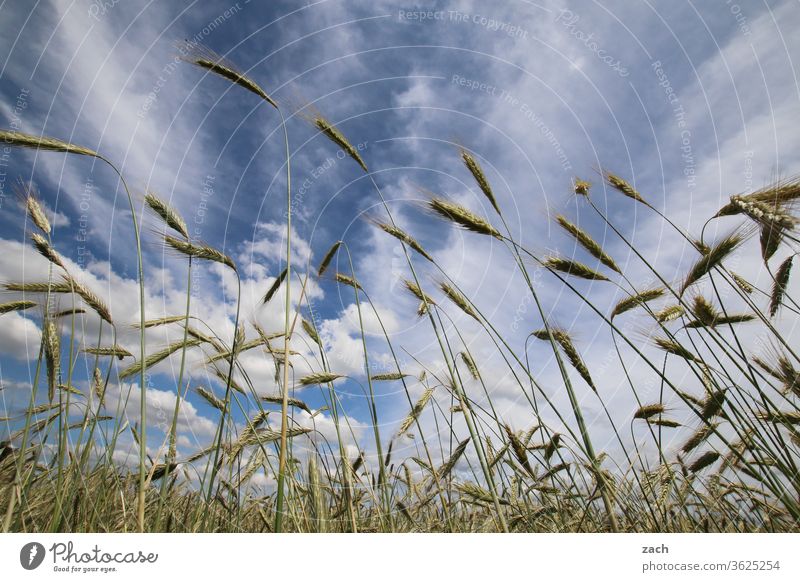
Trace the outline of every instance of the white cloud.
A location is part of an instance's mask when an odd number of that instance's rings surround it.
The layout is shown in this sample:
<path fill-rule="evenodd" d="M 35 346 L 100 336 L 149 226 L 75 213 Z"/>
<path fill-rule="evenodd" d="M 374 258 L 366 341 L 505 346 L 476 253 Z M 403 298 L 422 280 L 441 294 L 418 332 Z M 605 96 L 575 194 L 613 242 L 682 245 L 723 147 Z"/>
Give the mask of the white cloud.
<path fill-rule="evenodd" d="M 412 187 L 415 180 L 499 221 L 458 160 L 454 136 L 480 156 L 513 232 L 538 253 L 570 244 L 552 233 L 549 219 L 555 211 L 576 215 L 569 191 L 571 177 L 601 165 L 634 179 L 644 195 L 694 235 L 727 195 L 800 171 L 800 138 L 794 128 L 799 112 L 793 55 L 797 40 L 782 32 L 796 29 L 797 9 L 789 1 L 750 18 L 751 35 L 725 34 L 695 45 L 691 27 L 678 29 L 675 47 L 648 8 L 626 9 L 624 23 L 581 5 L 581 26 L 592 31 L 607 50 L 624 57 L 638 74 L 624 80 L 598 60 L 562 26 L 554 22 L 553 3 L 523 13 L 514 7 L 462 2 L 453 5 L 466 13 L 486 12 L 528 29 L 528 41 L 514 41 L 472 24 L 437 23 L 427 30 L 408 23 L 405 32 L 434 31 L 442 49 L 426 49 L 425 56 L 397 73 L 428 76 L 381 87 L 395 109 L 375 124 L 378 137 L 401 139 L 369 145 L 369 161 L 397 153 L 412 172 L 382 172 L 377 177 L 401 225 L 417 236 L 521 356 L 529 356 L 534 374 L 559 409 L 569 410 L 549 346 L 537 341 L 525 346 L 526 335 L 542 323 L 513 259 L 502 244 L 421 218 L 409 201 L 420 197 Z M 215 167 L 217 151 L 207 145 L 218 126 L 198 113 L 215 94 L 198 75 L 172 73 L 153 110 L 140 120 L 133 116 L 170 53 L 149 31 L 135 43 L 119 37 L 111 19 L 96 25 L 74 10 L 59 7 L 52 17 L 61 21 L 41 68 L 56 79 L 66 70 L 60 104 L 73 115 L 25 120 L 33 130 L 38 120 L 59 135 L 102 147 L 157 190 L 171 193 L 179 208 L 198 210 L 197 190 L 208 168 Z M 372 230 L 356 260 L 356 274 L 374 302 L 407 372 L 426 366 L 438 375 L 446 367 L 427 320 L 415 317 L 417 302 L 402 287 L 401 278 L 411 278 L 396 240 Z M 547 274 L 532 268 L 546 314 L 578 333 L 576 342 L 616 418 L 627 421 L 635 406 L 606 330 L 595 315 Z M 519 430 L 533 423 L 524 395 L 533 391 L 516 363 L 509 368 L 494 343 L 435 289 L 441 274 L 414 255 L 423 286 L 455 320 L 463 337 L 450 333 L 454 353 L 469 345 L 500 414 Z M 234 250 L 243 274 L 241 322 L 257 321 L 269 332 L 283 329 L 282 290 L 267 307 L 258 304 L 277 274 L 284 250 L 285 226 L 260 215 L 250 240 Z M 647 210 L 596 183 L 591 196 L 627 234 L 636 230 L 636 246 L 675 281 L 698 255 Z M 361 378 L 364 356 L 351 288 L 331 285 L 328 297 L 314 279 L 306 291 L 326 312 L 319 325 L 334 371 Z M 127 327 L 138 315 L 137 288 L 131 272 L 113 272 L 111 264 L 95 260 L 75 272 L 107 301 L 120 324 L 120 342 L 135 353 L 136 335 Z M 232 335 L 236 278 L 228 268 L 197 265 L 198 283 L 192 309 L 228 343 Z M 674 61 L 668 71 L 692 129 L 694 187 L 689 190 L 676 122 L 645 54 L 637 52 L 636 31 L 653 29 L 653 59 L 686 50 L 687 63 Z M 184 308 L 184 262 L 167 256 L 148 276 L 148 317 L 179 314 Z M 650 279 L 649 273 L 580 201 L 576 213 L 638 286 Z M 45 276 L 44 263 L 13 241 L 0 241 L 0 278 L 36 280 Z M 76 203 L 86 183 L 87 166 L 40 154 L 45 175 Z M 94 198 L 93 234 L 130 252 L 125 215 L 112 215 L 105 191 Z M 301 81 L 328 91 L 373 72 L 369 55 L 347 57 L 347 77 L 337 68 L 312 69 Z M 30 319 L 4 315 L 0 346 L 21 358 L 37 350 L 38 333 Z M 366 27 L 351 34 L 332 33 L 309 39 L 334 55 L 353 55 L 373 40 Z M 377 318 L 365 301 L 361 307 L 372 361 L 383 370 L 394 369 Z M 279 36 L 295 39 L 300 26 L 311 30 L 355 17 L 350 7 L 310 10 L 301 23 L 280 29 Z M 258 393 L 275 393 L 274 362 L 256 349 L 242 356 Z M 573 374 L 577 391 L 601 446 L 610 444 L 611 432 L 594 394 Z M 322 99 L 336 114 L 349 115 L 374 106 L 366 89 L 351 100 L 333 92 Z M 736 270 L 766 289 L 770 283 L 751 241 Z M 621 296 L 611 284 L 578 284 L 605 313 Z M 408 411 L 401 397 L 382 400 L 381 416 L 387 430 Z M 299 377 L 310 370 L 315 351 L 297 338 L 295 372 Z M 639 364 L 631 375 L 645 398 L 654 397 L 653 373 Z M 219 215 L 244 213 L 238 206 L 223 208 L 229 198 L 221 179 L 211 203 Z M 330 143 L 303 149 L 299 168 L 332 154 Z M 451 82 L 454 72 L 491 85 L 498 91 L 468 90 Z M 178 339 L 176 329 L 163 328 L 147 333 L 151 349 Z M 295 231 L 293 252 L 300 265 L 312 258 L 312 245 Z M 333 241 L 352 225 L 333 220 L 319 229 Z M 342 165 L 317 185 L 329 195 L 330 182 L 352 178 Z M 387 56 L 386 69 L 416 54 L 410 49 Z M 310 194 L 299 215 L 313 220 L 316 200 Z M 174 357 L 154 368 L 155 372 L 178 374 Z M 468 383 L 469 395 L 486 406 L 480 383 Z M 81 336 L 96 338 L 97 319 L 89 317 Z M 169 392 L 153 391 L 153 399 L 169 408 Z M 199 378 L 200 352 L 192 351 L 189 364 Z M 350 208 L 354 215 L 374 201 L 361 199 Z M 26 62 L 10 72 L 19 79 L 31 68 Z M 441 408 L 449 408 L 449 396 L 438 388 Z M 431 415 L 423 415 L 426 431 L 435 432 Z M 292 278 L 292 297 L 300 297 L 300 282 Z M 165 20 L 159 10 L 149 15 L 151 24 Z M 140 61 L 144 47 L 158 55 Z M 396 6 L 384 2 L 378 9 L 395 12 Z M 544 405 L 547 422 L 560 425 Z M 187 114 L 174 119 L 171 113 L 180 107 Z M 200 235 L 212 239 L 210 223 Z M 185 426 L 204 424 L 198 415 Z M 330 435 L 326 417 L 316 417 Z M 423 388 L 412 382 L 413 397 Z"/>
<path fill-rule="evenodd" d="M 9 313 L 2 316 L 0 323 L 0 352 L 19 360 L 34 360 L 39 356 L 40 331 L 37 325 L 27 317 L 18 313 Z"/>
<path fill-rule="evenodd" d="M 255 240 L 246 244 L 247 254 L 242 254 L 243 262 L 251 262 L 259 256 L 265 258 L 269 261 L 277 263 L 285 262 L 286 248 L 286 225 L 272 222 L 261 222 L 256 227 Z M 307 242 L 300 237 L 297 231 L 293 227 L 292 232 L 292 249 L 293 261 L 300 265 L 305 265 L 309 262 L 311 255 L 311 250 Z"/>

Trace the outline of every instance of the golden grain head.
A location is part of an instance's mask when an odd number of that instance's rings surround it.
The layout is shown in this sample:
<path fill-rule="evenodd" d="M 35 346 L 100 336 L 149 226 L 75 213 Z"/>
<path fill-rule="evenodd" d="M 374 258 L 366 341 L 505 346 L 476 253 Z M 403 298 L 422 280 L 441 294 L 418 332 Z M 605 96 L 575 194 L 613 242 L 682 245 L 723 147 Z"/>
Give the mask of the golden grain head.
<path fill-rule="evenodd" d="M 704 425 L 691 435 L 681 448 L 684 453 L 688 453 L 707 440 L 712 433 L 717 429 L 717 425 L 713 423 L 708 425 Z"/>
<path fill-rule="evenodd" d="M 292 406 L 308 412 L 310 415 L 311 410 L 307 403 L 299 399 L 291 397 L 287 397 L 286 401 L 288 406 Z M 259 398 L 265 402 L 282 405 L 283 401 L 283 395 L 266 395 Z"/>
<path fill-rule="evenodd" d="M 25 200 L 27 212 L 33 223 L 38 228 L 45 234 L 50 234 L 52 229 L 43 207 L 39 200 L 33 184 L 19 180 L 14 189 L 19 197 Z"/>
<path fill-rule="evenodd" d="M 680 305 L 672 305 L 655 312 L 654 316 L 659 323 L 666 323 L 675 320 L 682 316 L 685 312 L 684 308 Z"/>
<path fill-rule="evenodd" d="M 234 271 L 238 271 L 236 265 L 232 258 L 208 245 L 192 243 L 165 234 L 164 241 L 167 246 L 180 254 L 187 256 L 218 263 L 226 265 Z"/>
<path fill-rule="evenodd" d="M 718 460 L 720 456 L 719 452 L 713 451 L 707 451 L 699 457 L 689 466 L 689 470 L 694 473 L 698 472 L 709 466 Z"/>
<path fill-rule="evenodd" d="M 561 227 L 567 232 L 587 251 L 604 265 L 616 272 L 621 274 L 621 271 L 614 261 L 590 235 L 562 215 L 557 215 L 556 220 Z"/>
<path fill-rule="evenodd" d="M 699 361 L 697 357 L 679 343 L 673 339 L 659 336 L 654 338 L 654 344 L 659 348 L 666 352 L 674 355 L 688 361 Z"/>
<path fill-rule="evenodd" d="M 650 417 L 647 420 L 648 423 L 652 425 L 669 428 L 677 428 L 683 426 L 678 422 L 671 419 Z"/>
<path fill-rule="evenodd" d="M 577 178 L 573 179 L 573 190 L 575 194 L 588 197 L 590 192 L 591 184 L 587 181 Z"/>
<path fill-rule="evenodd" d="M 60 353 L 60 336 L 58 328 L 56 324 L 51 318 L 47 318 L 43 323 L 42 330 L 42 345 L 45 358 L 48 389 L 48 398 L 51 403 L 54 399 L 57 381 L 60 371 L 61 354 Z"/>
<path fill-rule="evenodd" d="M 327 252 L 323 258 L 318 268 L 317 274 L 320 278 L 326 272 L 338 250 L 343 243 L 341 240 L 334 243 Z"/>
<path fill-rule="evenodd" d="M 783 261 L 776 272 L 770 297 L 769 311 L 772 318 L 776 315 L 785 295 L 789 280 L 794 257 L 794 255 L 791 255 Z"/>
<path fill-rule="evenodd" d="M 94 347 L 86 348 L 82 350 L 85 353 L 98 356 L 109 356 L 116 357 L 121 360 L 127 357 L 134 357 L 128 350 L 118 345 L 114 346 L 102 347 Z"/>
<path fill-rule="evenodd" d="M 653 403 L 655 404 L 644 405 L 640 407 L 635 411 L 634 416 L 635 419 L 641 419 L 646 420 L 654 416 L 661 415 L 665 410 L 665 406 L 661 403 Z"/>
<path fill-rule="evenodd" d="M 323 372 L 319 373 L 313 373 L 303 377 L 299 381 L 301 385 L 305 386 L 330 383 L 335 380 L 343 377 L 341 374 Z"/>
<path fill-rule="evenodd" d="M 62 276 L 63 282 L 66 285 L 83 300 L 85 304 L 93 310 L 98 316 L 109 324 L 113 325 L 110 309 L 107 306 L 97 295 L 86 286 L 75 279 L 68 275 Z"/>
<path fill-rule="evenodd" d="M 732 254 L 744 240 L 742 235 L 738 231 L 734 231 L 720 239 L 717 243 L 710 247 L 708 252 L 697 261 L 690 270 L 683 283 L 680 290 L 681 295 L 685 292 L 687 288 L 700 280 L 715 268 L 720 266 L 724 260 Z"/>
<path fill-rule="evenodd" d="M 16 301 L 8 302 L 0 304 L 0 315 L 12 312 L 23 311 L 34 307 L 38 304 L 32 301 L 26 300 Z"/>
<path fill-rule="evenodd" d="M 409 377 L 409 374 L 405 374 L 401 372 L 396 372 L 392 373 L 388 373 L 376 374 L 369 377 L 373 381 L 393 381 L 400 380 L 406 377 Z"/>
<path fill-rule="evenodd" d="M 439 286 L 443 293 L 460 309 L 466 314 L 478 321 L 480 321 L 477 313 L 465 297 L 453 286 L 446 282 L 440 282 Z"/>
<path fill-rule="evenodd" d="M 411 294 L 422 302 L 427 305 L 436 305 L 435 301 L 422 291 L 422 289 L 415 282 L 405 279 L 404 278 L 403 283 L 405 287 Z"/>
<path fill-rule="evenodd" d="M 693 306 L 692 310 L 695 317 L 705 325 L 712 326 L 719 316 L 719 314 L 711 303 L 701 295 L 696 295 L 693 299 Z"/>
<path fill-rule="evenodd" d="M 39 233 L 34 232 L 30 235 L 34 246 L 39 254 L 46 258 L 50 262 L 63 269 L 67 269 L 66 268 L 60 256 L 51 245 L 49 241 Z"/>
<path fill-rule="evenodd" d="M 400 424 L 398 431 L 398 436 L 401 436 L 406 433 L 417 420 L 424 410 L 427 404 L 431 398 L 434 391 L 433 389 L 427 389 L 422 395 L 412 408 L 412 409 L 408 415 Z"/>
<path fill-rule="evenodd" d="M 616 316 L 631 310 L 639 306 L 664 296 L 665 290 L 662 288 L 656 288 L 654 289 L 646 290 L 620 300 L 615 306 L 611 314 L 611 320 Z"/>
<path fill-rule="evenodd" d="M 270 287 L 267 291 L 262 299 L 262 304 L 268 303 L 275 295 L 286 278 L 288 271 L 285 267 L 275 279 Z"/>
<path fill-rule="evenodd" d="M 501 214 L 500 209 L 490 185 L 481 167 L 477 161 L 467 150 L 462 148 L 460 154 L 463 162 L 472 175 L 481 190 L 489 201 L 492 206 L 499 215 Z"/>
<path fill-rule="evenodd" d="M 647 206 L 648 204 L 640 194 L 626 181 L 622 178 L 609 172 L 605 172 L 605 178 L 608 184 L 624 195 Z"/>
<path fill-rule="evenodd" d="M 317 115 L 314 119 L 314 123 L 321 133 L 347 153 L 365 172 L 369 172 L 367 166 L 359 152 L 335 126 L 321 115 Z"/>
<path fill-rule="evenodd" d="M 186 239 L 189 239 L 188 228 L 184 220 L 176 210 L 166 202 L 157 197 L 154 193 L 148 191 L 145 196 L 145 204 L 149 209 L 163 220 L 165 224 L 180 234 Z"/>
<path fill-rule="evenodd" d="M 468 352 L 463 351 L 459 353 L 468 370 L 470 374 L 474 380 L 478 380 L 481 378 L 479 370 L 476 363 Z"/>
<path fill-rule="evenodd" d="M 184 61 L 209 71 L 255 94 L 277 109 L 278 105 L 254 80 L 241 71 L 232 63 L 209 48 L 196 42 L 185 41 L 179 44 L 180 58 Z"/>
<path fill-rule="evenodd" d="M 73 292 L 72 288 L 69 284 L 62 282 L 54 282 L 9 282 L 1 284 L 4 290 L 10 292 L 33 293 L 56 293 L 65 294 Z"/>
<path fill-rule="evenodd" d="M 225 411 L 225 406 L 224 402 L 214 395 L 211 391 L 203 387 L 199 387 L 194 390 L 199 396 L 205 400 L 207 404 L 216 409 L 220 411 Z"/>
<path fill-rule="evenodd" d="M 546 258 L 543 262 L 543 266 L 554 271 L 562 272 L 583 279 L 601 281 L 608 281 L 609 279 L 600 273 L 581 263 L 560 257 L 554 256 Z"/>
<path fill-rule="evenodd" d="M 335 273 L 335 279 L 338 283 L 352 287 L 359 290 L 362 288 L 356 279 L 343 273 Z"/>
<path fill-rule="evenodd" d="M 731 277 L 735 283 L 744 293 L 748 294 L 752 294 L 754 290 L 753 286 L 741 276 L 733 272 L 730 272 Z"/>
<path fill-rule="evenodd" d="M 58 152 L 97 157 L 98 153 L 90 149 L 53 138 L 41 136 L 37 136 L 9 130 L 0 130 L 0 141 L 6 144 L 7 146 Z"/>
<path fill-rule="evenodd" d="M 429 261 L 433 263 L 433 259 L 417 241 L 407 233 L 393 224 L 385 223 L 373 219 L 372 223 L 379 228 L 391 236 L 402 242 L 414 250 Z"/>
<path fill-rule="evenodd" d="M 502 240 L 503 238 L 499 231 L 492 226 L 488 221 L 482 218 L 463 206 L 442 198 L 434 197 L 428 203 L 428 208 L 441 217 L 460 226 L 469 231 L 493 237 Z"/>
<path fill-rule="evenodd" d="M 322 343 L 320 338 L 314 326 L 310 322 L 305 319 L 301 319 L 301 326 L 308 336 L 318 345 L 322 348 Z"/>

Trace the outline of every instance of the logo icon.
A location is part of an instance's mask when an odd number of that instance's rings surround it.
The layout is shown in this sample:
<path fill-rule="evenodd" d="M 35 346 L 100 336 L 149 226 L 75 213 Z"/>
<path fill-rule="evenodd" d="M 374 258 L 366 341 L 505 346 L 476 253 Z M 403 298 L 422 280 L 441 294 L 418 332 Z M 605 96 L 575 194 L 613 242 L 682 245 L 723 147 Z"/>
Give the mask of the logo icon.
<path fill-rule="evenodd" d="M 42 563 L 45 557 L 45 549 L 43 545 L 37 542 L 30 542 L 23 546 L 20 552 L 20 562 L 23 568 L 27 570 L 33 570 L 39 567 Z"/>

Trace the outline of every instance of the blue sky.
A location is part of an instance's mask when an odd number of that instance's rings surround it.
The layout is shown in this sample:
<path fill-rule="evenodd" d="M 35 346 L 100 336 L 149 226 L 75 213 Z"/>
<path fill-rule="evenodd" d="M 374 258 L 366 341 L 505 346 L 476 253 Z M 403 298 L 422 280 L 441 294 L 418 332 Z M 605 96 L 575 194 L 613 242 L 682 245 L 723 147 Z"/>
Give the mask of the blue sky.
<path fill-rule="evenodd" d="M 628 264 L 629 254 L 570 190 L 575 175 L 593 181 L 592 199 L 661 267 L 677 278 L 696 256 L 649 213 L 603 186 L 596 169 L 606 168 L 627 178 L 658 208 L 695 235 L 727 197 L 800 172 L 798 57 L 800 13 L 795 2 L 472 2 L 245 2 L 92 1 L 0 4 L 0 120 L 3 126 L 57 137 L 96 149 L 118 164 L 140 199 L 147 188 L 167 199 L 185 216 L 193 235 L 235 257 L 243 275 L 243 310 L 271 330 L 282 329 L 279 305 L 258 309 L 254 306 L 282 268 L 285 179 L 279 116 L 257 98 L 176 59 L 176 40 L 197 39 L 236 63 L 291 112 L 308 103 L 323 112 L 355 144 L 363 144 L 363 155 L 403 227 L 415 235 L 518 347 L 542 321 L 526 305 L 524 284 L 502 246 L 447 227 L 421 210 L 422 188 L 451 197 L 488 217 L 492 211 L 458 158 L 459 144 L 474 152 L 486 170 L 513 233 L 540 255 L 554 248 L 571 255 L 573 244 L 551 227 L 554 214 L 563 213 L 592 233 L 621 264 Z M 55 154 L 14 151 L 2 156 L 0 279 L 38 279 L 43 263 L 22 245 L 29 225 L 10 185 L 18 178 L 35 181 L 55 220 L 54 244 L 127 325 L 137 319 L 134 248 L 125 197 L 110 170 L 89 160 Z M 364 218 L 383 215 L 370 182 L 350 159 L 337 159 L 337 148 L 296 115 L 289 119 L 295 201 L 296 257 L 316 264 L 334 240 L 346 240 L 359 278 L 377 306 L 410 371 L 420 371 L 413 358 L 436 367 L 436 354 L 424 320 L 415 318 L 416 303 L 397 282 L 408 274 L 396 241 L 379 235 Z M 363 378 L 352 294 L 324 280 L 308 289 L 336 370 L 355 378 L 341 386 L 356 395 Z M 623 412 L 634 408 L 617 371 L 604 363 L 611 340 L 579 301 L 545 278 L 539 291 L 552 317 L 575 332 L 590 367 L 603 367 L 603 391 Z M 38 349 L 37 314 L 3 316 L 0 343 L 4 404 L 10 410 L 23 404 Z M 185 264 L 157 243 L 157 223 L 144 216 L 149 317 L 179 313 L 185 297 Z M 220 268 L 202 267 L 195 282 L 194 311 L 227 339 L 233 328 L 233 279 Z M 496 395 L 518 430 L 531 424 L 507 375 L 480 334 L 466 323 L 465 339 L 483 359 Z M 194 398 L 183 427 L 185 451 L 208 438 L 210 410 Z M 379 406 L 387 435 L 407 411 L 407 400 L 397 386 L 381 387 Z M 176 362 L 168 361 L 155 370 L 154 401 L 167 403 Z M 252 356 L 248 362 L 265 393 L 274 393 L 273 369 L 265 357 Z M 620 298 L 610 286 L 580 284 L 602 306 Z M 368 422 L 362 399 L 353 395 L 346 404 L 356 423 Z M 549 351 L 536 346 L 529 353 L 540 360 L 543 379 L 553 374 Z M 377 334 L 370 339 L 377 362 L 386 362 L 386 345 Z M 743 255 L 740 271 L 757 280 L 760 264 Z M 607 431 L 595 404 L 587 390 L 586 404 L 600 431 Z M 644 271 L 632 261 L 626 272 L 637 283 L 646 283 Z M 153 347 L 175 338 L 160 330 L 147 337 Z M 95 338 L 97 322 L 88 320 L 80 333 Z M 135 335 L 128 329 L 119 339 L 135 347 Z M 311 390 L 302 396 L 319 407 L 321 400 Z"/>

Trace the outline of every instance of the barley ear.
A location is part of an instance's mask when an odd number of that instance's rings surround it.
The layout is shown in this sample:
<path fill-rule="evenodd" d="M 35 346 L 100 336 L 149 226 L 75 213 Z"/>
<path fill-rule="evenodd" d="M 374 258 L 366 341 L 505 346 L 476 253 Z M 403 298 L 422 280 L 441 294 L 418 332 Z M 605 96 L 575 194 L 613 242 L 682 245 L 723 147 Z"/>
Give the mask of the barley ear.
<path fill-rule="evenodd" d="M 181 53 L 181 60 L 207 70 L 255 94 L 277 109 L 278 105 L 256 82 L 242 72 L 232 63 L 212 50 L 196 42 L 185 41 L 179 44 L 178 48 Z"/>
<path fill-rule="evenodd" d="M 621 275 L 621 271 L 614 261 L 590 235 L 571 222 L 562 215 L 557 215 L 556 220 L 561 227 L 567 232 L 589 253 L 603 264 Z"/>
<path fill-rule="evenodd" d="M 317 274 L 320 278 L 326 272 L 338 250 L 344 242 L 340 240 L 334 243 L 327 252 L 323 258 L 318 268 Z"/>
<path fill-rule="evenodd" d="M 29 149 L 37 149 L 41 150 L 76 154 L 94 157 L 99 157 L 98 153 L 90 149 L 53 138 L 41 136 L 37 136 L 9 130 L 0 130 L 0 141 L 11 147 L 19 147 Z"/>
<path fill-rule="evenodd" d="M 662 288 L 655 288 L 657 289 L 646 290 L 635 295 L 624 298 L 618 302 L 612 311 L 611 318 L 612 319 L 616 316 L 631 310 L 650 301 L 657 299 L 663 296 L 666 291 Z"/>
<path fill-rule="evenodd" d="M 60 256 L 51 245 L 47 239 L 37 232 L 34 232 L 30 234 L 32 242 L 37 251 L 50 262 L 64 270 L 67 270 Z"/>
<path fill-rule="evenodd" d="M 285 267 L 272 284 L 266 293 L 262 300 L 262 304 L 268 303 L 277 292 L 283 282 L 286 278 L 287 274 L 287 270 Z"/>
<path fill-rule="evenodd" d="M 335 126 L 321 115 L 318 114 L 313 117 L 312 121 L 319 131 L 348 154 L 365 172 L 369 172 L 366 164 L 360 155 L 358 151 Z"/>
<path fill-rule="evenodd" d="M 462 148 L 460 154 L 463 162 L 472 175 L 481 190 L 497 213 L 498 215 L 502 214 L 490 185 L 481 167 L 477 161 L 466 149 Z"/>
<path fill-rule="evenodd" d="M 14 301 L 0 304 L 0 315 L 12 312 L 23 311 L 34 307 L 38 304 L 32 301 L 22 300 L 20 301 Z"/>
<path fill-rule="evenodd" d="M 716 267 L 736 249 L 743 240 L 743 238 L 738 232 L 734 231 L 709 248 L 708 252 L 701 257 L 690 270 L 680 289 L 681 296 L 687 288 L 701 279 Z"/>
<path fill-rule="evenodd" d="M 771 293 L 769 308 L 770 316 L 774 317 L 782 303 L 786 290 L 789 281 L 794 255 L 791 255 L 781 263 L 776 273 Z"/>
<path fill-rule="evenodd" d="M 343 376 L 339 374 L 322 372 L 320 373 L 312 373 L 300 379 L 299 383 L 304 386 L 309 386 L 319 384 L 324 384 L 329 383 Z"/>
<path fill-rule="evenodd" d="M 580 278 L 589 280 L 608 281 L 609 279 L 600 273 L 581 263 L 556 256 L 552 256 L 545 259 L 543 266 L 552 270 L 562 272 Z"/>
<path fill-rule="evenodd" d="M 238 271 L 236 265 L 232 258 L 208 245 L 193 243 L 167 235 L 164 235 L 164 242 L 171 248 L 181 254 L 188 256 L 219 263 L 229 267 L 234 271 Z"/>
<path fill-rule="evenodd" d="M 93 292 L 87 287 L 67 274 L 62 277 L 64 283 L 70 287 L 71 291 L 77 294 L 98 316 L 109 324 L 113 325 L 110 311 L 106 304 Z"/>
<path fill-rule="evenodd" d="M 464 296 L 459 291 L 449 284 L 445 282 L 441 282 L 439 286 L 443 293 L 460 309 L 469 316 L 480 322 L 478 315 Z"/>
<path fill-rule="evenodd" d="M 57 326 L 51 318 L 47 318 L 43 323 L 42 336 L 43 349 L 45 357 L 46 368 L 48 387 L 48 400 L 52 403 L 54 398 L 60 366 L 60 338 Z"/>
<path fill-rule="evenodd" d="M 148 191 L 145 196 L 145 203 L 147 207 L 163 220 L 165 224 L 183 236 L 186 240 L 190 239 L 187 226 L 185 222 L 178 212 L 170 205 L 156 196 L 153 192 Z"/>
<path fill-rule="evenodd" d="M 360 285 L 356 279 L 343 273 L 335 273 L 335 279 L 338 283 L 346 285 L 358 290 L 362 289 L 361 285 Z"/>
<path fill-rule="evenodd" d="M 430 262 L 434 262 L 433 259 L 417 241 L 410 235 L 394 225 L 372 220 L 373 224 L 388 234 L 410 247 Z"/>
<path fill-rule="evenodd" d="M 428 202 L 428 206 L 434 213 L 447 220 L 453 222 L 467 230 L 481 234 L 490 236 L 502 240 L 503 238 L 500 232 L 491 225 L 488 221 L 462 206 L 451 201 L 438 197 L 434 197 Z"/>
<path fill-rule="evenodd" d="M 643 197 L 626 181 L 622 178 L 609 172 L 605 172 L 605 178 L 608 184 L 621 193 L 626 196 L 647 206 L 650 206 Z"/>
<path fill-rule="evenodd" d="M 19 180 L 14 189 L 20 197 L 24 198 L 28 214 L 35 226 L 45 234 L 50 234 L 52 229 L 50 223 L 42 206 L 37 197 L 35 189 L 33 185 Z"/>
<path fill-rule="evenodd" d="M 581 179 L 575 178 L 573 181 L 573 189 L 575 194 L 578 195 L 588 197 L 589 195 L 591 184 L 587 181 Z"/>

